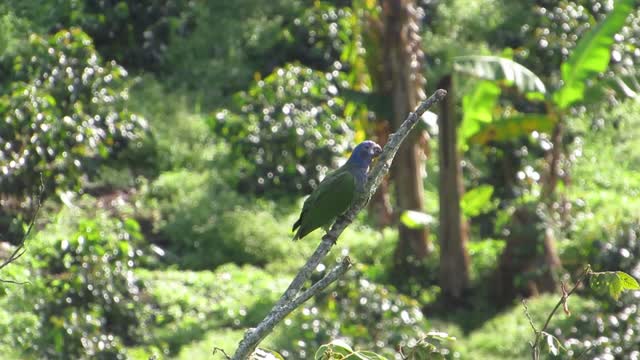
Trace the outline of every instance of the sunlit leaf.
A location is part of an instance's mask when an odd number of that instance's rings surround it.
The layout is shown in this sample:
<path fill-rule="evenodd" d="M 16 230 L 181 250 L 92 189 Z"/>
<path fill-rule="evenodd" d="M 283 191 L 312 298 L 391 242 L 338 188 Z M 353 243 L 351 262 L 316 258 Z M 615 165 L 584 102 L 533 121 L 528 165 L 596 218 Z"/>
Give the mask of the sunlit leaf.
<path fill-rule="evenodd" d="M 623 291 L 628 290 L 639 290 L 640 286 L 634 277 L 620 271 L 615 272 L 596 272 L 591 274 L 590 283 L 591 288 L 599 292 L 606 292 L 613 298 L 617 300 Z"/>
<path fill-rule="evenodd" d="M 455 58 L 453 64 L 455 71 L 481 79 L 493 81 L 503 81 L 510 85 L 515 86 L 521 93 L 526 94 L 531 93 L 542 94 L 546 93 L 545 85 L 539 77 L 529 69 L 514 61 L 506 58 L 495 56 L 463 56 Z"/>
<path fill-rule="evenodd" d="M 621 271 L 617 271 L 616 274 L 620 281 L 623 288 L 623 289 L 628 290 L 638 290 L 640 289 L 640 285 L 635 278 L 634 278 L 630 275 L 626 273 Z"/>
<path fill-rule="evenodd" d="M 627 16 L 632 12 L 635 0 L 617 0 L 615 4 L 613 11 L 602 21 L 582 37 L 569 57 L 561 66 L 563 85 L 554 95 L 554 99 L 560 109 L 564 109 L 579 101 L 583 100 L 585 92 L 585 83 L 607 69 L 610 59 L 610 49 L 614 41 L 614 36 L 624 26 Z"/>
<path fill-rule="evenodd" d="M 492 185 L 482 185 L 472 189 L 464 194 L 460 204 L 463 214 L 468 217 L 474 217 L 491 210 L 496 206 L 491 200 L 494 189 Z"/>
<path fill-rule="evenodd" d="M 422 229 L 434 223 L 434 219 L 432 216 L 422 212 L 411 210 L 406 210 L 401 214 L 400 220 L 405 226 L 411 229 Z"/>
<path fill-rule="evenodd" d="M 251 357 L 251 359 L 258 360 L 285 360 L 283 356 L 277 352 L 273 350 L 264 348 L 258 348 L 255 352 Z"/>
<path fill-rule="evenodd" d="M 456 341 L 456 337 L 452 336 L 445 332 L 439 331 L 431 331 L 426 334 L 424 338 L 427 339 L 431 338 L 432 339 L 436 339 L 442 341 Z"/>
<path fill-rule="evenodd" d="M 466 149 L 467 145 L 467 140 L 477 133 L 481 129 L 483 125 L 493 121 L 493 112 L 501 92 L 500 87 L 489 81 L 483 81 L 478 83 L 471 93 L 463 96 L 463 119 L 458 132 L 459 144 L 459 148 Z"/>
<path fill-rule="evenodd" d="M 314 356 L 314 360 L 327 360 L 332 358 L 326 355 L 333 354 L 339 354 L 345 356 L 351 355 L 353 353 L 353 349 L 345 342 L 339 339 L 335 339 L 329 343 L 321 345 L 316 352 Z"/>
<path fill-rule="evenodd" d="M 545 114 L 519 114 L 517 115 L 499 119 L 489 124 L 483 125 L 469 141 L 476 144 L 485 144 L 491 141 L 504 141 L 518 138 L 529 134 L 534 131 L 543 132 L 551 132 L 555 123 L 555 119 Z"/>

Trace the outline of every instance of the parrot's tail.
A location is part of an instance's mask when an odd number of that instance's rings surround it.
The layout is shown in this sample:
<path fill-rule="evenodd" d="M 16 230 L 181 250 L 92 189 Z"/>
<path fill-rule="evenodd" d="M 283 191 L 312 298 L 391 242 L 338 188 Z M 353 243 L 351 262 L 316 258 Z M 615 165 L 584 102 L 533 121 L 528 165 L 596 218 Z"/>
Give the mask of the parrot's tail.
<path fill-rule="evenodd" d="M 292 232 L 296 232 L 293 237 L 291 241 L 295 241 L 299 239 L 300 237 L 300 233 L 299 228 L 301 224 L 301 217 L 293 224 L 292 231 Z M 296 229 L 298 229 L 297 233 L 296 230 Z"/>

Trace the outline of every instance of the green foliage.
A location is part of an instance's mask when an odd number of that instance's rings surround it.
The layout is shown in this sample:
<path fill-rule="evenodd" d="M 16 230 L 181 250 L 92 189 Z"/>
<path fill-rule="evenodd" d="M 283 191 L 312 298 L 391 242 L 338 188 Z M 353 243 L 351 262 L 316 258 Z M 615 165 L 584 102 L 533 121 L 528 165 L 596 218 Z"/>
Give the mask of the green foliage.
<path fill-rule="evenodd" d="M 78 185 L 82 177 L 93 174 L 101 162 L 126 148 L 127 144 L 140 137 L 146 125 L 144 120 L 126 109 L 127 94 L 126 71 L 114 62 L 103 63 L 92 44 L 91 38 L 78 29 L 60 31 L 47 39 L 34 34 L 27 45 L 13 59 L 13 70 L 8 84 L 0 94 L 0 142 L 4 143 L 0 151 L 0 192 L 21 195 L 33 192 L 40 184 L 38 173 L 42 174 L 48 190 L 73 188 Z"/>
<path fill-rule="evenodd" d="M 231 264 L 218 267 L 215 272 L 204 271 L 198 272 L 169 270 L 165 271 L 156 271 L 140 270 L 135 273 L 144 283 L 151 300 L 157 307 L 157 314 L 153 336 L 148 343 L 166 349 L 171 354 L 176 354 L 187 344 L 202 337 L 211 329 L 232 328 L 242 328 L 255 325 L 264 317 L 288 283 L 286 277 L 278 278 L 252 266 L 241 267 Z M 209 353 L 212 345 L 222 347 L 227 351 L 233 351 L 226 344 L 215 341 L 209 344 Z"/>
<path fill-rule="evenodd" d="M 458 143 L 459 148 L 466 149 L 468 139 L 478 132 L 482 126 L 492 122 L 494 118 L 494 111 L 501 93 L 501 90 L 499 86 L 490 81 L 480 81 L 473 89 L 471 93 L 463 96 L 463 105 L 464 113 L 461 125 L 459 130 Z"/>
<path fill-rule="evenodd" d="M 634 101 L 626 101 L 618 106 L 570 119 L 571 131 L 578 137 L 569 151 L 575 158 L 572 167 L 572 176 L 575 180 L 566 192 L 571 204 L 571 216 L 567 217 L 564 226 L 568 240 L 559 242 L 563 261 L 570 264 L 579 264 L 590 263 L 595 271 L 616 270 L 628 272 L 635 276 L 640 275 L 634 271 L 640 249 L 634 239 L 635 235 L 640 229 L 637 215 L 640 210 L 640 202 L 634 194 L 640 193 L 640 176 L 637 171 L 640 161 L 640 157 L 637 151 L 637 140 L 640 135 L 640 120 L 636 115 L 640 109 L 640 104 Z"/>
<path fill-rule="evenodd" d="M 330 360 L 347 359 L 370 360 L 384 360 L 385 358 L 375 353 L 368 351 L 355 351 L 346 343 L 340 340 L 334 340 L 319 347 L 314 356 L 314 360 Z"/>
<path fill-rule="evenodd" d="M 407 346 L 411 339 L 417 339 L 426 333 L 426 324 L 417 303 L 404 295 L 400 295 L 392 290 L 371 282 L 356 271 L 349 271 L 332 290 L 314 298 L 311 302 L 294 312 L 279 330 L 270 337 L 274 349 L 284 356 L 300 359 L 311 358 L 315 350 L 332 339 L 341 338 L 351 347 L 371 350 L 383 356 L 394 356 L 397 346 Z M 320 275 L 316 273 L 313 277 Z"/>
<path fill-rule="evenodd" d="M 423 212 L 411 210 L 407 210 L 402 213 L 400 217 L 400 221 L 406 226 L 411 229 L 422 229 L 434 223 L 435 219 L 430 215 Z"/>
<path fill-rule="evenodd" d="M 473 241 L 468 242 L 468 249 L 471 260 L 470 276 L 472 280 L 476 279 L 477 280 L 483 279 L 490 275 L 495 270 L 499 257 L 502 253 L 506 245 L 506 241 L 502 240 L 484 239 L 485 240 Z"/>
<path fill-rule="evenodd" d="M 193 15 L 184 32 L 173 32 L 167 51 L 164 69 L 167 80 L 170 84 L 193 90 L 204 104 L 219 106 L 224 103 L 224 97 L 246 88 L 253 79 L 255 73 L 268 73 L 275 67 L 283 63 L 282 57 L 287 55 L 287 49 L 294 44 L 288 27 L 302 10 L 297 0 L 281 0 L 265 2 L 257 0 L 240 0 L 232 3 L 219 1 L 194 2 Z"/>
<path fill-rule="evenodd" d="M 617 301 L 624 290 L 640 290 L 640 286 L 636 280 L 631 276 L 621 271 L 610 272 L 598 272 L 590 274 L 589 283 L 592 289 L 599 292 L 603 292 L 607 293 Z"/>
<path fill-rule="evenodd" d="M 123 344 L 135 342 L 145 337 L 149 314 L 145 305 L 141 303 L 143 286 L 132 273 L 142 253 L 139 249 L 141 238 L 139 226 L 135 220 L 115 218 L 103 210 L 95 209 L 96 203 L 90 199 L 83 199 L 79 204 L 82 208 L 67 208 L 57 215 L 53 222 L 27 242 L 27 251 L 20 261 L 20 265 L 12 264 L 12 276 L 16 281 L 29 280 L 25 285 L 2 284 L 1 309 L 11 314 L 0 326 L 2 342 L 11 345 L 26 355 L 36 357 L 55 357 L 61 354 L 79 359 L 98 358 L 124 358 Z"/>
<path fill-rule="evenodd" d="M 476 56 L 462 56 L 454 58 L 453 68 L 456 72 L 477 78 L 502 83 L 508 86 L 514 86 L 519 91 L 524 94 L 533 94 L 544 95 L 546 91 L 545 85 L 539 77 L 530 70 L 522 65 L 510 59 L 496 56 Z"/>
<path fill-rule="evenodd" d="M 287 65 L 254 84 L 248 91 L 236 94 L 233 108 L 219 111 L 211 117 L 210 124 L 215 134 L 233 145 L 230 155 L 236 159 L 242 159 L 240 174 L 240 191 L 260 194 L 285 195 L 305 193 L 316 187 L 328 167 L 333 167 L 335 159 L 345 153 L 353 138 L 351 130 L 345 121 L 344 102 L 339 96 L 337 77 L 331 73 L 321 73 L 305 67 L 294 65 Z"/>
<path fill-rule="evenodd" d="M 577 102 L 583 100 L 585 91 L 585 83 L 607 69 L 611 55 L 611 47 L 614 42 L 614 36 L 624 25 L 626 20 L 633 8 L 634 0 L 620 0 L 615 3 L 614 10 L 602 21 L 582 37 L 569 57 L 561 66 L 563 85 L 554 95 L 554 100 L 560 109 L 564 109 Z"/>
<path fill-rule="evenodd" d="M 9 7 L 15 11 L 18 16 L 30 20 L 37 32 L 44 32 L 56 31 L 62 28 L 79 27 L 93 38 L 99 52 L 109 59 L 114 59 L 128 68 L 158 70 L 164 59 L 172 34 L 188 31 L 190 23 L 195 14 L 195 0 L 164 0 L 149 2 L 143 2 L 132 0 L 111 0 L 103 1 L 81 0 L 35 0 L 29 1 L 7 0 Z"/>
<path fill-rule="evenodd" d="M 492 201 L 492 197 L 494 190 L 493 186 L 484 184 L 474 188 L 466 192 L 465 193 L 460 201 L 461 212 L 467 217 L 474 217 L 492 210 L 496 208 L 496 203 Z"/>
<path fill-rule="evenodd" d="M 333 69 L 334 63 L 344 62 L 344 67 L 351 60 L 345 53 L 357 58 L 360 54 L 353 38 L 358 17 L 353 16 L 353 10 L 330 1 L 318 1 L 307 3 L 297 0 L 280 0 L 265 2 L 257 0 L 241 0 L 231 3 L 219 2 L 196 2 L 194 10 L 195 14 L 189 31 L 174 34 L 169 46 L 166 67 L 170 82 L 195 90 L 205 105 L 218 106 L 226 104 L 225 97 L 248 87 L 252 80 L 259 80 L 262 74 L 268 74 L 288 63 L 295 62 L 312 69 L 324 71 Z M 185 59 L 184 53 L 193 55 Z"/>
<path fill-rule="evenodd" d="M 212 345 L 224 350 L 228 354 L 234 350 L 242 338 L 245 331 L 244 329 L 219 328 L 207 332 L 204 337 L 200 340 L 193 341 L 189 344 L 184 346 L 176 357 L 179 360 L 189 360 L 210 358 L 212 353 Z M 214 353 L 213 359 L 220 360 L 227 359 L 220 351 Z M 148 355 L 147 357 L 143 357 L 144 360 L 148 359 Z"/>
<path fill-rule="evenodd" d="M 441 332 L 429 332 L 422 338 L 412 342 L 412 344 L 404 348 L 401 347 L 395 357 L 401 356 L 402 359 L 413 360 L 442 359 L 448 358 L 444 355 L 449 354 L 448 350 L 442 353 L 434 343 L 439 344 L 445 341 L 455 341 L 455 337 L 452 337 L 445 333 Z M 329 343 L 324 344 L 317 350 L 314 356 L 314 360 L 341 360 L 345 359 L 364 360 L 386 360 L 388 358 L 371 351 L 355 350 L 345 342 L 341 340 L 334 340 Z"/>
<path fill-rule="evenodd" d="M 626 359 L 636 351 L 639 338 L 637 333 L 640 328 L 638 320 L 637 291 L 634 293 L 622 294 L 620 300 L 611 304 L 600 302 L 598 308 L 593 308 L 577 316 L 577 320 L 574 328 L 553 332 L 558 335 L 567 351 L 565 358 L 573 357 L 586 352 L 590 358 L 601 358 L 610 354 L 617 358 Z"/>
<path fill-rule="evenodd" d="M 240 197 L 224 180 L 212 172 L 194 172 L 182 170 L 164 173 L 151 184 L 145 197 L 148 204 L 147 210 L 154 224 L 154 230 L 163 241 L 159 244 L 166 247 L 175 257 L 170 259 L 185 267 L 196 269 L 212 268 L 228 262 L 245 263 L 262 265 L 285 256 L 291 236 L 289 226 L 281 226 L 276 216 L 274 206 L 262 201 L 251 205 L 248 200 Z"/>
<path fill-rule="evenodd" d="M 523 313 L 522 305 L 518 302 L 509 310 L 493 318 L 471 333 L 465 343 L 455 342 L 461 346 L 454 348 L 461 353 L 461 358 L 478 359 L 522 359 L 529 358 L 531 350 L 529 343 L 532 332 L 531 327 Z M 564 332 L 577 333 L 574 327 L 580 320 L 581 314 L 586 314 L 597 309 L 598 305 L 594 302 L 572 294 L 569 301 L 569 305 L 573 316 L 569 317 L 562 315 L 555 316 L 551 321 L 549 333 L 554 334 L 562 339 L 560 335 Z M 541 326 L 559 299 L 557 295 L 546 295 L 527 301 L 529 312 L 536 326 Z"/>
<path fill-rule="evenodd" d="M 303 242 L 291 243 L 289 229 L 296 212 L 288 201 L 261 202 L 243 194 L 256 193 L 275 198 L 308 192 L 366 131 L 371 113 L 388 114 L 388 99 L 369 93 L 373 81 L 362 69 L 378 69 L 381 49 L 373 45 L 378 30 L 377 1 L 224 1 L 161 0 L 152 4 L 127 0 L 81 0 L 29 1 L 9 0 L 0 4 L 0 120 L 0 152 L 14 157 L 0 158 L 0 167 L 20 162 L 18 150 L 28 149 L 35 163 L 25 162 L 24 172 L 0 177 L 2 211 L 16 205 L 11 197 L 32 191 L 39 181 L 38 171 L 68 205 L 48 203 L 45 214 L 67 205 L 60 216 L 29 241 L 26 255 L 3 271 L 2 279 L 29 280 L 30 284 L 0 286 L 0 354 L 5 358 L 207 358 L 215 345 L 231 353 L 245 330 L 263 317 L 322 235 L 319 230 Z M 494 269 L 506 242 L 474 239 L 481 222 L 480 237 L 499 235 L 503 227 L 489 219 L 496 198 L 505 209 L 512 198 L 536 194 L 545 136 L 521 137 L 532 131 L 550 131 L 557 119 L 541 115 L 544 104 L 525 101 L 523 94 L 543 91 L 539 76 L 552 86 L 560 77 L 560 66 L 588 31 L 611 10 L 611 2 L 584 0 L 527 3 L 489 0 L 424 2 L 424 46 L 429 74 L 451 73 L 451 69 L 495 82 L 488 108 L 473 102 L 462 131 L 468 144 L 493 144 L 465 153 L 466 194 L 462 204 L 474 227 L 469 244 L 473 296 L 460 324 L 471 336 L 441 346 L 434 337 L 420 339 L 429 328 L 451 327 L 450 323 L 427 324 L 420 312 L 437 297 L 437 246 L 412 294 L 420 303 L 381 284 L 390 282 L 398 232 L 368 228 L 366 215 L 344 233 L 329 259 L 349 254 L 356 262 L 356 271 L 287 320 L 262 346 L 280 351 L 289 358 L 311 358 L 321 345 L 320 353 L 363 358 L 396 357 L 399 345 L 408 358 L 424 359 L 435 347 L 452 358 L 459 348 L 464 358 L 528 358 L 531 329 L 519 306 L 483 324 L 491 315 L 491 302 L 484 298 L 483 282 Z M 583 93 L 590 112 L 568 122 L 566 161 L 575 161 L 570 186 L 561 190 L 568 201 L 550 215 L 562 222 L 565 239 L 558 238 L 563 263 L 569 270 L 591 261 L 597 270 L 619 270 L 638 278 L 640 189 L 637 104 L 625 102 L 608 111 L 600 108 L 602 98 Z M 591 300 L 571 295 L 572 318 L 557 315 L 544 337 L 552 356 L 576 356 L 595 343 L 588 357 L 634 357 L 640 338 L 635 292 L 622 292 L 617 300 L 612 298 L 630 278 L 615 272 L 597 275 L 605 286 L 606 297 L 588 290 Z M 633 68 L 637 55 L 638 16 L 633 16 L 611 41 L 610 74 L 589 73 L 586 89 L 612 87 L 610 76 L 621 76 L 633 86 Z M 167 250 L 162 263 L 153 263 L 155 270 L 138 269 L 149 262 L 135 250 L 143 247 L 142 231 L 154 245 Z M 105 195 L 98 201 L 76 200 L 69 188 L 95 192 L 100 183 L 122 186 L 122 193 Z M 534 298 L 529 307 L 537 325 L 543 322 L 558 297 Z M 538 74 L 504 58 L 469 57 L 455 61 L 453 56 L 491 53 L 488 48 L 513 48 L 513 56 Z M 399 220 L 412 227 L 438 226 L 422 213 L 403 212 Z M 151 71 L 132 86 L 130 102 L 125 69 L 100 59 L 115 59 L 130 70 Z M 190 268 L 216 268 L 215 273 L 157 269 L 169 265 Z M 526 234 L 547 224 L 535 218 L 536 225 L 510 229 Z M 154 136 L 140 136 L 144 121 L 131 113 L 143 114 Z M 46 34 L 79 25 L 94 41 L 76 29 L 50 36 L 29 34 Z M 112 129 L 94 118 L 108 119 L 110 113 L 119 116 Z M 20 227 L 24 214 L 0 227 L 4 240 L 6 225 Z M 437 194 L 428 194 L 430 213 L 437 212 Z M 121 201 L 134 205 L 125 212 L 111 208 Z M 18 132 L 16 108 L 26 115 Z M 134 209 L 142 227 L 128 219 Z M 428 176 L 427 184 L 435 189 L 437 176 Z M 41 113 L 49 130 L 37 127 Z M 576 61 L 574 70 L 592 68 Z M 51 85 L 53 68 L 61 75 Z M 78 123 L 67 127 L 65 115 Z M 17 138 L 6 150 L 4 140 Z M 225 96 L 245 89 L 232 100 Z M 505 220 L 513 213 L 498 210 Z M 35 133 L 40 144 L 29 143 Z M 523 256 L 539 250 L 523 249 Z M 37 145 L 46 150 L 40 157 Z M 57 152 L 51 157 L 47 145 Z"/>
<path fill-rule="evenodd" d="M 0 4 L 0 28 L 4 29 L 0 35 L 0 67 L 4 72 L 7 66 L 3 63 L 9 58 L 12 58 L 22 45 L 24 39 L 26 39 L 29 32 L 30 23 L 27 20 L 19 17 L 12 11 L 4 6 Z"/>
<path fill-rule="evenodd" d="M 504 142 L 518 138 L 529 134 L 535 131 L 549 133 L 553 128 L 557 122 L 555 119 L 548 115 L 531 113 L 532 114 L 519 114 L 506 117 L 500 118 L 490 123 L 483 125 L 470 139 L 471 143 L 486 145 L 491 142 Z"/>
<path fill-rule="evenodd" d="M 151 75 L 147 75 L 140 78 L 131 89 L 130 100 L 131 110 L 142 115 L 148 122 L 151 135 L 143 139 L 143 147 L 149 148 L 146 161 L 151 163 L 157 171 L 168 171 L 177 169 L 204 170 L 219 166 L 221 176 L 225 176 L 235 171 L 231 166 L 216 164 L 215 160 L 224 154 L 224 144 L 216 144 L 216 140 L 210 132 L 206 120 L 206 115 L 201 114 L 196 106 L 192 105 L 188 95 L 177 91 L 165 89 L 161 80 Z"/>

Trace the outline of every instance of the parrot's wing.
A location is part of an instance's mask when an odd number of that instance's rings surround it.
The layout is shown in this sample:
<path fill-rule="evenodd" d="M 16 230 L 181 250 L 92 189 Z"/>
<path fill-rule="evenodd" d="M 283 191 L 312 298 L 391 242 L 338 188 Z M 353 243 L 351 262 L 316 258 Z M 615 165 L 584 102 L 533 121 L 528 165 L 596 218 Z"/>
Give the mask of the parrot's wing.
<path fill-rule="evenodd" d="M 329 225 L 338 216 L 348 209 L 352 202 L 355 192 L 356 185 L 354 176 L 348 171 L 340 169 L 335 172 L 330 174 L 320 183 L 318 187 L 305 201 L 300 217 L 293 227 L 292 231 L 298 230 L 294 237 L 294 240 L 302 238 L 312 231 L 320 227 Z"/>

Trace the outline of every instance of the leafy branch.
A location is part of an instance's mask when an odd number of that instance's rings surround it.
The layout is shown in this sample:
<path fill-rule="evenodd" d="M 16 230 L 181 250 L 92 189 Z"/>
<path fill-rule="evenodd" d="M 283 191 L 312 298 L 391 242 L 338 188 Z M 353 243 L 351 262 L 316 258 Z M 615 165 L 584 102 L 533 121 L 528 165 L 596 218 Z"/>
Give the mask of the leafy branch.
<path fill-rule="evenodd" d="M 300 292 L 303 286 L 322 259 L 326 256 L 345 228 L 351 224 L 357 214 L 365 207 L 387 173 L 400 146 L 423 114 L 432 106 L 443 99 L 447 94 L 446 90 L 439 89 L 431 96 L 421 103 L 415 111 L 410 113 L 407 118 L 396 132 L 390 136 L 378 160 L 372 168 L 363 192 L 359 194 L 349 209 L 337 219 L 331 228 L 324 236 L 315 251 L 299 271 L 283 295 L 265 318 L 254 328 L 247 330 L 231 360 L 243 360 L 248 358 L 255 350 L 258 345 L 273 329 L 282 320 L 305 301 L 323 290 L 348 270 L 351 264 L 350 258 L 346 257 L 320 280 L 307 290 Z"/>
<path fill-rule="evenodd" d="M 562 345 L 556 337 L 546 331 L 549 325 L 551 320 L 561 306 L 567 317 L 571 315 L 568 304 L 568 299 L 587 279 L 591 288 L 597 291 L 605 291 L 612 297 L 617 300 L 622 292 L 626 290 L 640 290 L 640 284 L 631 276 L 621 271 L 609 272 L 592 272 L 590 265 L 587 265 L 572 288 L 568 291 L 563 281 L 561 284 L 561 289 L 562 295 L 558 302 L 548 316 L 542 328 L 538 331 L 529 313 L 527 305 L 524 299 L 522 301 L 525 314 L 530 324 L 535 335 L 534 339 L 530 344 L 532 351 L 532 360 L 540 360 L 540 352 L 542 345 L 542 340 L 545 338 L 550 351 L 556 356 L 559 352 L 558 348 L 563 349 Z"/>

